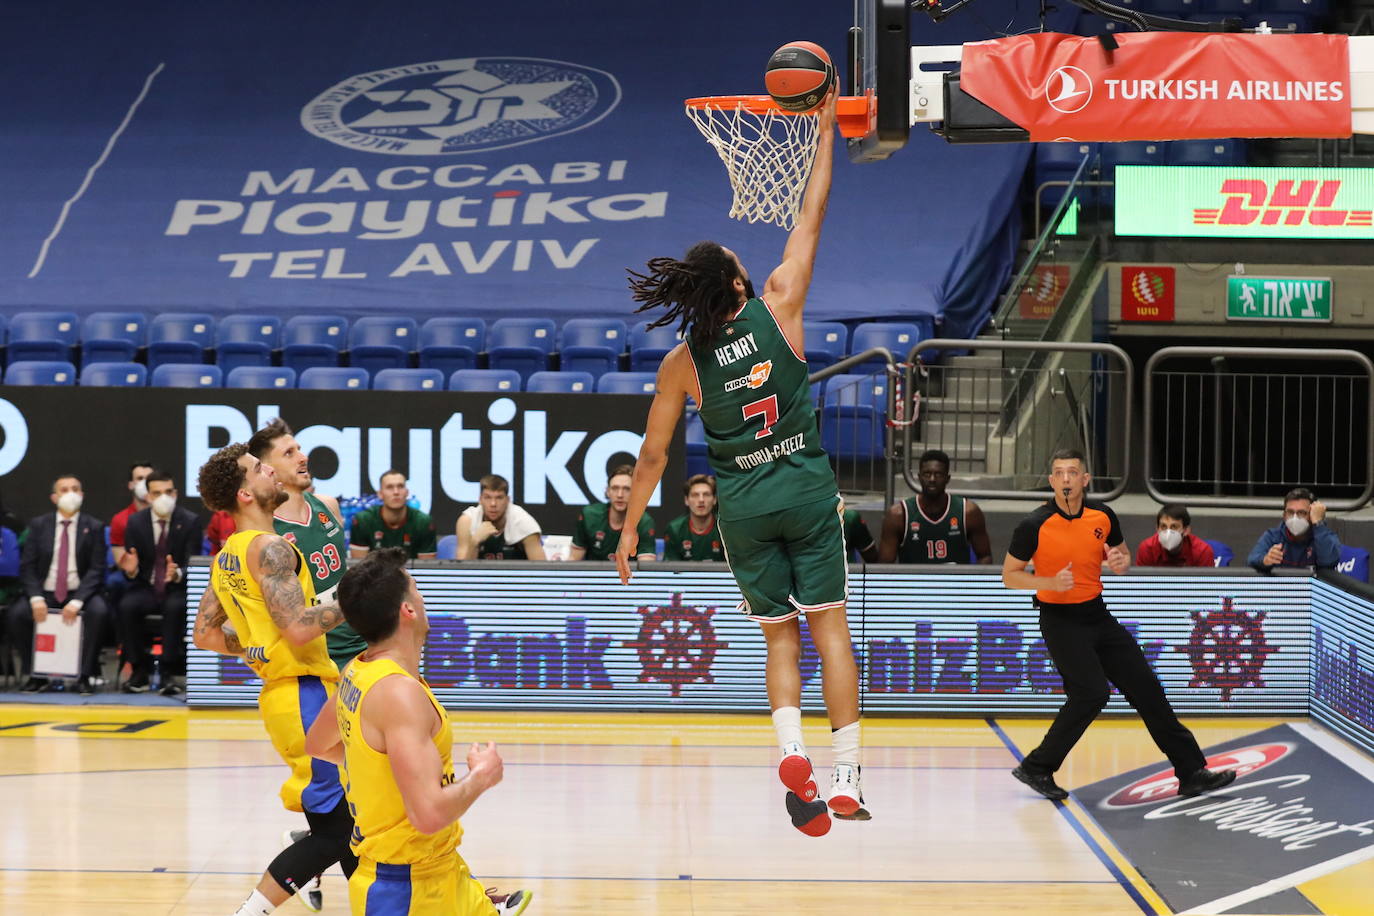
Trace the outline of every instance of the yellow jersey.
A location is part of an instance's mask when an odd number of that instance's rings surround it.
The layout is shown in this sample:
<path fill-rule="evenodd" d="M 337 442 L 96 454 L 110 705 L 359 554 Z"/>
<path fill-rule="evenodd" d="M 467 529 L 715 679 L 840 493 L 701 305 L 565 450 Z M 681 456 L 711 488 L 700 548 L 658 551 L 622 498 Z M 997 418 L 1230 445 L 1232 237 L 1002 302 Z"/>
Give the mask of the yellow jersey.
<path fill-rule="evenodd" d="M 346 759 L 342 772 L 345 791 L 354 820 L 351 848 L 357 855 L 379 863 L 416 865 L 452 855 L 462 836 L 462 829 L 457 820 L 432 835 L 421 833 L 407 819 L 404 802 L 394 778 L 388 756 L 369 747 L 362 734 L 361 709 L 369 690 L 385 677 L 397 675 L 411 677 L 396 661 L 387 658 L 367 662 L 361 655 L 346 666 L 337 696 L 336 709 Z M 423 680 L 419 680 L 441 721 L 440 728 L 433 740 L 442 762 L 441 786 L 455 782 L 452 760 L 452 732 L 449 717 Z"/>
<path fill-rule="evenodd" d="M 210 583 L 245 651 L 246 662 L 264 682 L 290 677 L 315 676 L 330 681 L 338 680 L 338 668 L 329 656 L 324 634 L 302 646 L 291 645 L 270 617 L 259 583 L 248 572 L 247 552 L 252 541 L 267 532 L 248 530 L 231 535 L 213 561 Z M 316 604 L 312 576 L 298 550 L 292 545 L 297 557 L 297 574 L 307 605 Z"/>

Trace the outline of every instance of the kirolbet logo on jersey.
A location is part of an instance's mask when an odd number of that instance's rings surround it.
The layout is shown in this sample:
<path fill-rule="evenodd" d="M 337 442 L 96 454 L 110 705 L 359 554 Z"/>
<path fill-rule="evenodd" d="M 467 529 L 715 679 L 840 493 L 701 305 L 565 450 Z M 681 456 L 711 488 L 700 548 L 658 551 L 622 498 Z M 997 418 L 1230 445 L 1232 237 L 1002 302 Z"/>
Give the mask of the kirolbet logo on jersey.
<path fill-rule="evenodd" d="M 746 388 L 751 389 L 758 389 L 767 381 L 771 374 L 774 363 L 770 360 L 753 364 L 748 375 L 725 382 L 724 390 L 729 392 Z"/>

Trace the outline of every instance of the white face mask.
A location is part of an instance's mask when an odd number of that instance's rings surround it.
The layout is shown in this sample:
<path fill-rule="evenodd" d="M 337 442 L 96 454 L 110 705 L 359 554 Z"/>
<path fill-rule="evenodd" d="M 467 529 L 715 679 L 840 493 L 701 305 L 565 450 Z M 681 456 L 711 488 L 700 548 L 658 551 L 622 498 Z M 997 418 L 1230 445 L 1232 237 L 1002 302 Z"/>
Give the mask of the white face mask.
<path fill-rule="evenodd" d="M 1180 531 L 1173 529 L 1163 529 L 1158 532 L 1158 538 L 1161 545 L 1168 551 L 1172 551 L 1178 548 L 1182 541 L 1184 535 Z"/>
<path fill-rule="evenodd" d="M 176 505 L 176 497 L 170 494 L 163 494 L 151 501 L 151 506 L 153 513 L 160 517 L 165 518 L 171 514 Z"/>
<path fill-rule="evenodd" d="M 1308 520 L 1299 516 L 1291 516 L 1285 519 L 1285 524 L 1288 530 L 1293 537 L 1300 537 L 1308 531 L 1310 525 Z"/>
<path fill-rule="evenodd" d="M 59 509 L 65 514 L 73 514 L 79 511 L 83 503 L 83 496 L 80 492 L 72 491 L 66 491 L 59 496 L 57 503 Z"/>
<path fill-rule="evenodd" d="M 143 502 L 147 501 L 148 490 L 146 480 L 139 480 L 133 485 L 132 494 L 136 501 Z"/>

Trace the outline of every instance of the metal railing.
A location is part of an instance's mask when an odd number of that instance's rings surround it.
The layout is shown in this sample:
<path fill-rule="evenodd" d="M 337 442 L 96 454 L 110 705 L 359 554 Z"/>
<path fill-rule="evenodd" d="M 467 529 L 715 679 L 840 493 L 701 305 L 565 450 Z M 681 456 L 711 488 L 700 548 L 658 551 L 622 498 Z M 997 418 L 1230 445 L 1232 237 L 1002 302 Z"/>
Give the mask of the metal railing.
<path fill-rule="evenodd" d="M 1050 456 L 1061 448 L 1080 448 L 1088 457 L 1093 479 L 1089 491 L 1095 498 L 1112 499 L 1124 492 L 1132 463 L 1133 390 L 1134 368 L 1127 353 L 1109 344 L 1077 342 L 931 339 L 914 346 L 907 359 L 900 411 L 902 473 L 907 484 L 918 490 L 919 454 L 926 449 L 939 449 L 951 455 L 953 475 L 982 478 L 982 482 L 960 483 L 960 491 L 989 498 L 1043 499 Z M 918 355 L 929 350 L 971 350 L 980 355 L 954 358 L 946 365 L 921 366 Z M 1014 366 L 1002 357 L 1010 352 L 1025 358 Z"/>
<path fill-rule="evenodd" d="M 1151 496 L 1162 502 L 1186 502 L 1192 505 L 1273 508 L 1290 488 L 1306 485 L 1333 510 L 1350 510 L 1366 504 L 1374 490 L 1374 362 L 1354 350 L 1239 347 L 1168 347 L 1155 352 L 1146 364 L 1144 386 L 1144 453 L 1146 485 Z M 1165 372 L 1159 366 L 1170 360 L 1185 364 Z M 1317 362 L 1332 367 L 1332 372 L 1312 372 Z"/>
<path fill-rule="evenodd" d="M 817 417 L 823 444 L 831 460 L 841 492 L 883 492 L 883 507 L 894 501 L 894 427 L 901 421 L 899 393 L 904 377 L 892 353 L 885 348 L 874 348 L 848 357 L 809 376 L 814 398 L 818 396 Z M 883 361 L 880 369 L 851 374 L 847 370 L 864 366 L 877 360 Z M 859 376 L 840 383 L 829 381 L 842 374 Z"/>

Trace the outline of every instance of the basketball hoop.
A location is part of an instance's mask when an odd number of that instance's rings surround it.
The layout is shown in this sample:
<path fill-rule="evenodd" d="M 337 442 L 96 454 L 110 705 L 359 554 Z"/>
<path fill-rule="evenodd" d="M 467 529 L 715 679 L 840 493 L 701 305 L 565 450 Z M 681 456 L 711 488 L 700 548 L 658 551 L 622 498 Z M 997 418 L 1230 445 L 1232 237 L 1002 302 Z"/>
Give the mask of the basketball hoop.
<path fill-rule="evenodd" d="M 817 113 L 797 114 L 782 110 L 768 95 L 703 97 L 685 100 L 686 112 L 725 165 L 735 195 L 728 215 L 741 220 L 772 223 L 789 230 L 794 226 L 804 190 L 813 165 L 819 138 Z M 837 124 L 845 137 L 863 136 L 867 132 L 875 107 L 872 97 L 847 96 L 837 99 Z"/>

